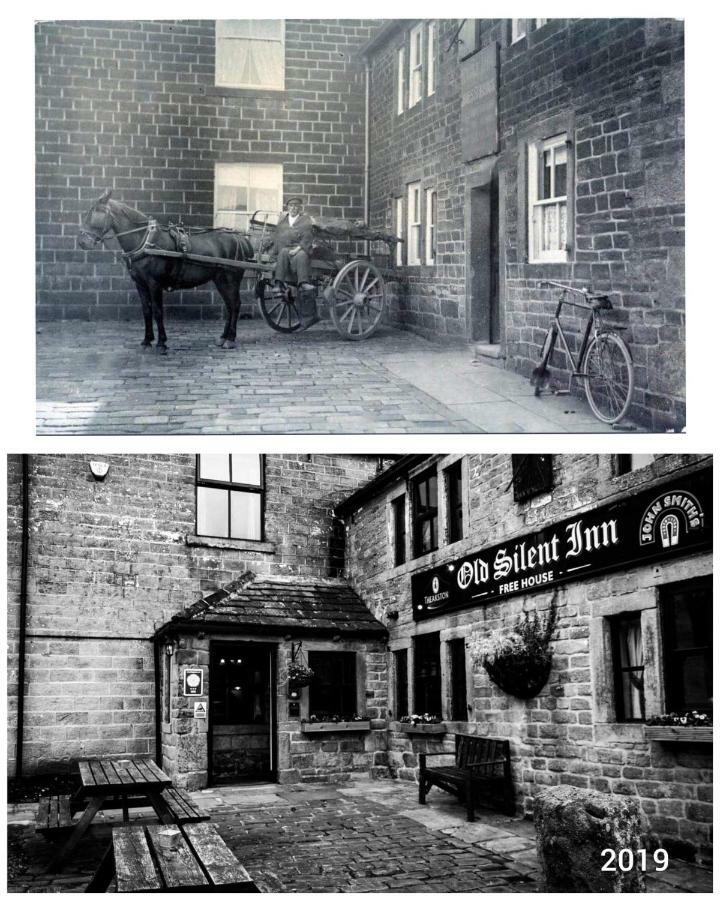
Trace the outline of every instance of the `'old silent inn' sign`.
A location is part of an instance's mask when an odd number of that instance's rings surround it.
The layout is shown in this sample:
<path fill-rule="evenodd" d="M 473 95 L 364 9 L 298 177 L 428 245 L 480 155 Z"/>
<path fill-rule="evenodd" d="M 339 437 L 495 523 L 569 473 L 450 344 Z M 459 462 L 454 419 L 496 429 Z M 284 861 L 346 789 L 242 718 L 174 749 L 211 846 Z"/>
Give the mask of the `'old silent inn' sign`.
<path fill-rule="evenodd" d="M 706 471 L 669 483 L 662 489 L 655 488 L 619 502 L 610 504 L 552 525 L 546 528 L 465 556 L 412 576 L 413 616 L 417 620 L 516 594 L 534 591 L 579 578 L 594 576 L 605 571 L 707 548 L 712 542 L 711 480 Z"/>

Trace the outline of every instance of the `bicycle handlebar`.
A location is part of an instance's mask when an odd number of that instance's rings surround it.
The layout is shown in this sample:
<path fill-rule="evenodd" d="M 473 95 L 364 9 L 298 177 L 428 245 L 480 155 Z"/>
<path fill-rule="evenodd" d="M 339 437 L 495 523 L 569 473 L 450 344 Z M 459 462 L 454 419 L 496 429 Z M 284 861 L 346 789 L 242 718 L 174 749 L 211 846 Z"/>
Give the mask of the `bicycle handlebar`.
<path fill-rule="evenodd" d="M 559 288 L 565 291 L 569 291 L 580 295 L 589 301 L 596 297 L 607 295 L 598 295 L 590 291 L 586 288 L 577 288 L 561 283 L 548 280 L 542 280 L 537 283 L 537 287 L 541 288 L 546 286 Z"/>

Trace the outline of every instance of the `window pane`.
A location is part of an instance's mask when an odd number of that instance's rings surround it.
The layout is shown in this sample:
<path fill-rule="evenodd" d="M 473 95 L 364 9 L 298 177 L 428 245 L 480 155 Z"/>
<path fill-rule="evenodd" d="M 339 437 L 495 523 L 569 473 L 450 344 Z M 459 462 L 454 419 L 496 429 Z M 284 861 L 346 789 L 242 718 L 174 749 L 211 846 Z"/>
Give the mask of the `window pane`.
<path fill-rule="evenodd" d="M 626 671 L 621 674 L 622 681 L 624 720 L 640 720 L 644 719 L 644 705 L 643 686 L 644 675 L 643 671 Z"/>
<path fill-rule="evenodd" d="M 230 459 L 228 454 L 200 454 L 200 468 L 199 477 L 202 479 L 208 479 L 228 482 L 230 479 Z"/>
<path fill-rule="evenodd" d="M 355 653 L 349 652 L 313 651 L 308 654 L 308 663 L 315 675 L 310 686 L 309 703 L 310 714 L 322 717 L 340 716 L 349 719 L 357 713 L 357 697 L 355 677 Z"/>
<path fill-rule="evenodd" d="M 201 487 L 197 487 L 197 522 L 198 534 L 202 535 L 222 537 L 228 537 L 228 491 L 224 489 Z"/>
<path fill-rule="evenodd" d="M 237 483 L 261 486 L 261 456 L 257 454 L 231 454 L 232 460 L 232 482 Z"/>
<path fill-rule="evenodd" d="M 440 641 L 438 633 L 429 634 L 414 639 L 414 669 L 415 699 L 413 713 L 421 715 L 425 713 L 436 716 L 441 716 L 441 694 Z"/>
<path fill-rule="evenodd" d="M 404 716 L 408 715 L 408 680 L 407 657 L 407 649 L 399 650 L 394 653 L 395 661 L 396 687 L 395 718 L 400 719 Z"/>
<path fill-rule="evenodd" d="M 464 638 L 449 641 L 452 692 L 451 699 L 451 719 L 455 721 L 466 721 L 468 717 L 465 659 L 465 642 Z"/>
<path fill-rule="evenodd" d="M 244 492 L 235 490 L 230 492 L 231 502 L 231 537 L 252 540 L 261 540 L 261 494 Z"/>
<path fill-rule="evenodd" d="M 566 182 L 567 180 L 567 163 L 557 164 L 557 157 L 560 153 L 559 148 L 556 152 L 555 183 L 555 187 L 554 196 L 559 197 L 564 197 L 567 192 Z M 562 155 L 566 157 L 566 152 L 564 148 L 562 148 Z"/>

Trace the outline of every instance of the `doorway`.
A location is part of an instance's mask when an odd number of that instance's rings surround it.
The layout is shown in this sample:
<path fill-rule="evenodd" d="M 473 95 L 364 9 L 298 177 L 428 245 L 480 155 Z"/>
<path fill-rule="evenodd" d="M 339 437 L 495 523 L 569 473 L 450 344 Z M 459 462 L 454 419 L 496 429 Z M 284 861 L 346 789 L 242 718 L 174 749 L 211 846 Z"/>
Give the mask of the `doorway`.
<path fill-rule="evenodd" d="M 276 781 L 277 767 L 275 691 L 275 646 L 261 643 L 212 641 L 210 645 L 210 717 L 208 735 L 209 783 L 214 784 L 254 781 Z"/>
<path fill-rule="evenodd" d="M 472 341 L 494 344 L 500 343 L 500 318 L 498 298 L 499 271 L 498 222 L 498 198 L 497 179 L 493 174 L 486 182 L 469 188 L 468 218 L 469 236 L 467 255 L 469 311 L 469 336 Z"/>

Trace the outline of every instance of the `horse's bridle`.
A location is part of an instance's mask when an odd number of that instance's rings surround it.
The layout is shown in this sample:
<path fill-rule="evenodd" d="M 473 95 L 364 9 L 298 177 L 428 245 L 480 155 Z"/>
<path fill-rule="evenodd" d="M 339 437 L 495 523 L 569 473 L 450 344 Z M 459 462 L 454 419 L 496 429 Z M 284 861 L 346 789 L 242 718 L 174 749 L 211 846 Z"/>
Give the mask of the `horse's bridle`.
<path fill-rule="evenodd" d="M 107 235 L 112 231 L 112 227 L 114 222 L 113 215 L 108 203 L 104 203 L 104 207 L 105 217 L 100 235 L 93 231 L 89 231 L 82 227 L 78 230 L 80 234 L 88 238 L 96 245 L 105 241 Z M 125 235 L 138 232 L 149 228 L 150 220 L 148 219 L 143 225 L 122 232 L 114 233 L 115 238 Z M 99 208 L 100 204 L 96 203 L 90 210 L 90 214 L 94 210 Z"/>

